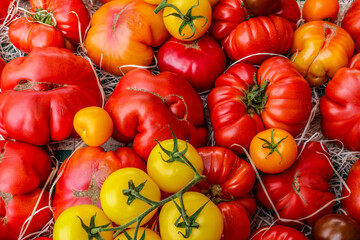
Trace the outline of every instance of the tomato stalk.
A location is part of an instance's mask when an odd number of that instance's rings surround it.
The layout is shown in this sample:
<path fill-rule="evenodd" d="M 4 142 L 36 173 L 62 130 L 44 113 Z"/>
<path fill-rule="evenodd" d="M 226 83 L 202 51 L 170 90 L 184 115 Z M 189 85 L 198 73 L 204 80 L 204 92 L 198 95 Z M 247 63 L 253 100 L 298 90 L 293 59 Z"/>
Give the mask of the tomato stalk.
<path fill-rule="evenodd" d="M 244 102 L 248 107 L 248 113 L 253 113 L 250 111 L 255 111 L 256 113 L 260 115 L 264 108 L 267 100 L 267 94 L 265 97 L 265 94 L 266 88 L 270 81 L 266 80 L 265 80 L 263 84 L 260 87 L 256 80 L 254 75 L 254 80 L 255 84 L 251 87 L 249 91 L 246 95 L 246 98 Z"/>
<path fill-rule="evenodd" d="M 50 11 L 50 12 L 45 9 L 41 8 L 36 8 L 34 14 L 28 14 L 31 18 L 40 23 L 46 24 L 52 26 L 56 27 L 56 23 L 54 20 L 53 11 Z"/>
<path fill-rule="evenodd" d="M 273 133 L 275 129 L 272 129 L 270 137 L 270 142 L 267 140 L 263 138 L 257 137 L 261 140 L 265 142 L 262 146 L 263 148 L 267 148 L 271 150 L 270 151 L 266 156 L 265 158 L 266 158 L 270 155 L 275 151 L 279 155 L 281 159 L 279 163 L 280 164 L 282 160 L 282 156 L 278 150 L 277 148 L 280 143 L 285 140 L 288 136 L 287 136 L 283 138 L 279 141 L 276 144 L 274 141 Z"/>

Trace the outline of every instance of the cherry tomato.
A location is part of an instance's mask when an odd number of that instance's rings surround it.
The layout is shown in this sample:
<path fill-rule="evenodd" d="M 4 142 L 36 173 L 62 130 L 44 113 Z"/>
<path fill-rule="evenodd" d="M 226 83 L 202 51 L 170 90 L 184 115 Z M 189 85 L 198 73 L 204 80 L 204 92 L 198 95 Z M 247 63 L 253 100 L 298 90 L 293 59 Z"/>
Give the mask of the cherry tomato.
<path fill-rule="evenodd" d="M 110 116 L 107 111 L 100 107 L 93 106 L 91 107 L 87 107 L 80 110 L 75 114 L 73 122 L 74 127 L 75 131 L 79 134 L 83 141 L 89 146 L 95 147 L 99 146 L 103 144 L 111 137 L 113 130 L 113 122 Z"/>
<path fill-rule="evenodd" d="M 145 231 L 145 238 L 142 240 L 161 240 L 160 236 L 155 232 L 152 230 L 148 228 L 140 227 L 138 231 L 137 238 L 135 239 L 140 239 Z M 113 240 L 128 240 L 128 239 L 125 234 L 126 233 L 122 233 Z M 133 238 L 134 238 L 135 228 L 129 228 L 131 229 L 126 229 L 126 232 Z"/>
<path fill-rule="evenodd" d="M 174 152 L 174 146 L 178 146 L 178 152 L 183 152 L 187 147 L 187 149 L 183 156 L 190 161 L 190 162 L 201 175 L 203 171 L 203 161 L 201 157 L 197 151 L 192 145 L 185 141 L 180 139 L 167 139 L 157 144 L 152 150 L 149 155 L 147 163 L 147 171 L 150 176 L 157 184 L 162 191 L 169 193 L 173 193 L 177 192 L 189 183 L 193 178 L 195 174 L 193 170 L 183 162 L 176 161 L 172 161 L 169 156 L 165 153 L 166 150 Z M 175 140 L 178 142 L 174 145 Z M 178 160 L 182 160 L 179 157 Z M 162 149 L 166 149 L 165 151 Z"/>
<path fill-rule="evenodd" d="M 119 225 L 123 225 L 129 222 L 150 208 L 149 204 L 136 198 L 129 202 L 131 198 L 123 192 L 124 190 L 131 189 L 130 182 L 134 185 L 132 186 L 136 188 L 143 184 L 143 188 L 137 191 L 144 197 L 154 201 L 160 201 L 160 190 L 154 181 L 143 171 L 137 168 L 128 168 L 123 168 L 116 171 L 109 175 L 104 182 L 100 192 L 100 199 L 101 205 L 106 215 L 114 222 Z M 149 221 L 156 212 L 155 210 L 145 216 L 141 223 L 142 225 Z M 130 226 L 135 228 L 136 224 L 135 223 Z"/>
<path fill-rule="evenodd" d="M 337 17 L 339 10 L 339 4 L 338 0 L 306 0 L 303 6 L 302 11 L 302 16 L 306 23 L 307 22 L 317 20 L 327 20 L 333 22 L 334 22 Z"/>
<path fill-rule="evenodd" d="M 102 226 L 112 222 L 109 219 L 101 209 L 93 205 L 84 204 L 71 207 L 62 212 L 56 221 L 54 226 L 53 233 L 53 240 L 89 240 L 88 235 L 86 231 L 82 228 L 81 222 L 80 217 L 85 225 L 90 226 L 91 217 L 93 217 L 96 213 L 95 222 L 95 226 Z M 104 240 L 113 240 L 113 231 L 105 231 L 100 233 Z M 112 227 L 111 223 L 108 227 Z M 95 240 L 95 238 L 92 239 Z"/>
<path fill-rule="evenodd" d="M 284 130 L 276 128 L 272 128 L 264 131 L 259 132 L 252 140 L 250 144 L 250 148 L 249 152 L 253 162 L 257 169 L 266 173 L 279 173 L 289 168 L 294 162 L 297 156 L 297 146 L 295 141 L 291 134 Z"/>
<path fill-rule="evenodd" d="M 220 240 L 222 235 L 223 227 L 223 219 L 219 208 L 204 195 L 197 192 L 186 192 L 183 196 L 183 201 L 187 216 L 192 216 L 197 210 L 206 204 L 194 221 L 191 221 L 192 224 L 198 224 L 198 227 L 193 228 L 187 240 Z M 173 201 L 163 204 L 159 217 L 159 223 L 161 238 L 163 240 L 184 240 L 185 228 L 175 226 L 176 222 L 181 226 L 184 221 L 179 211 Z M 178 198 L 174 200 L 180 207 L 180 202 Z"/>

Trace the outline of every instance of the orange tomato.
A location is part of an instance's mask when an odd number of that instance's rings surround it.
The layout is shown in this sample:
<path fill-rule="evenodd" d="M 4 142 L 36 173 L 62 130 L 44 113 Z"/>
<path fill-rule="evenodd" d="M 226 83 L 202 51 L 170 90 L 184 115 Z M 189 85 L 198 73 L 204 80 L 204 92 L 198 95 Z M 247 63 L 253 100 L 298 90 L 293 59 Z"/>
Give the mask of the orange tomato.
<path fill-rule="evenodd" d="M 322 20 L 334 22 L 337 17 L 339 10 L 339 4 L 338 0 L 306 0 L 303 6 L 302 11 L 302 16 L 306 23 L 307 22 L 317 20 Z"/>
<path fill-rule="evenodd" d="M 295 141 L 291 134 L 284 130 L 276 128 L 272 128 L 260 132 L 251 140 L 249 152 L 252 160 L 256 168 L 262 172 L 272 174 L 281 172 L 289 168 L 294 162 L 296 160 L 298 149 Z"/>

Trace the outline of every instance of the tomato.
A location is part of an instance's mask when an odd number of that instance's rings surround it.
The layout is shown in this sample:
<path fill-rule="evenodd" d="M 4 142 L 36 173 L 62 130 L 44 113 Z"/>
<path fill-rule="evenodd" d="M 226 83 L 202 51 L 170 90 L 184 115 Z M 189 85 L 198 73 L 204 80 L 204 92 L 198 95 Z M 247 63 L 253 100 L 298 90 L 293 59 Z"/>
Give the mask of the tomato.
<path fill-rule="evenodd" d="M 357 239 L 360 234 L 360 226 L 355 220 L 348 216 L 343 214 L 338 214 L 332 213 L 323 216 L 316 221 L 312 230 L 311 235 L 311 239 L 316 240 L 323 240 L 344 239 Z"/>
<path fill-rule="evenodd" d="M 140 227 L 138 232 L 137 234 L 137 238 L 135 239 L 140 239 L 144 233 L 145 231 L 145 238 L 142 240 L 161 240 L 160 236 L 157 233 L 150 229 L 142 227 Z M 128 239 L 124 233 L 122 233 L 113 240 L 128 240 Z M 126 229 L 126 231 L 132 238 L 134 237 L 135 229 L 133 228 L 129 228 L 131 229 Z"/>
<path fill-rule="evenodd" d="M 102 97 L 97 77 L 90 63 L 80 56 L 76 56 L 68 50 L 52 47 L 47 48 L 37 48 L 25 57 L 20 57 L 12 60 L 4 67 L 0 81 L 1 90 L 0 101 L 0 134 L 6 138 L 10 138 L 37 145 L 44 145 L 51 141 L 59 141 L 75 135 L 73 124 L 73 119 L 76 112 L 82 108 L 89 106 L 102 106 Z"/>
<path fill-rule="evenodd" d="M 52 219 L 52 213 L 49 204 L 49 199 L 51 199 L 47 190 L 42 193 L 42 189 L 46 182 L 52 170 L 52 165 L 50 157 L 43 149 L 29 144 L 19 142 L 7 141 L 0 141 L 0 239 L 15 240 L 19 239 L 19 235 L 25 222 L 31 215 L 37 203 L 38 204 L 36 210 L 43 209 L 35 214 L 23 236 L 39 231 Z"/>
<path fill-rule="evenodd" d="M 168 139 L 158 143 L 152 150 L 149 155 L 147 163 L 147 171 L 150 177 L 152 178 L 162 191 L 169 193 L 176 193 L 184 187 L 193 179 L 195 175 L 194 170 L 184 163 L 181 157 L 174 157 L 167 155 L 164 149 L 169 151 L 173 153 L 186 151 L 183 155 L 193 166 L 201 175 L 203 171 L 203 161 L 201 157 L 193 146 L 185 141 L 180 139 Z M 167 162 L 167 160 L 176 160 L 172 162 Z"/>
<path fill-rule="evenodd" d="M 282 172 L 287 169 L 293 164 L 296 159 L 298 151 L 296 143 L 292 135 L 286 131 L 281 129 L 273 129 L 268 129 L 258 133 L 253 139 L 250 144 L 250 150 L 249 152 L 252 160 L 257 169 L 265 173 L 278 173 Z"/>
<path fill-rule="evenodd" d="M 216 79 L 225 70 L 227 63 L 227 59 L 218 42 L 214 38 L 207 34 L 206 34 L 196 40 L 192 41 L 182 41 L 173 37 L 162 45 L 159 49 L 157 56 L 158 62 L 158 67 L 161 72 L 168 71 L 178 73 L 187 79 L 196 90 L 200 92 L 208 90 L 213 87 Z"/>
<path fill-rule="evenodd" d="M 12 0 L 2 0 L 0 3 L 0 26 L 3 23 L 8 13 L 8 10 L 10 6 L 10 2 L 11 4 Z"/>
<path fill-rule="evenodd" d="M 190 235 L 187 239 L 190 240 L 220 240 L 223 229 L 223 219 L 220 211 L 217 206 L 204 195 L 197 192 L 186 192 L 183 196 L 183 201 L 187 216 L 193 215 L 197 210 L 206 204 L 196 219 L 192 223 L 196 223 L 200 226 L 192 228 Z M 159 217 L 159 223 L 161 239 L 166 240 L 180 240 L 184 239 L 185 234 L 185 227 L 177 227 L 175 224 L 178 220 L 179 224 L 184 221 L 179 211 L 173 201 L 163 204 Z M 180 207 L 180 202 L 178 198 L 174 200 Z"/>
<path fill-rule="evenodd" d="M 273 226 L 265 226 L 256 230 L 251 237 L 250 240 L 280 240 L 278 239 L 285 240 L 308 240 L 308 238 L 301 232 L 297 230 L 290 227 L 280 225 L 277 225 Z"/>
<path fill-rule="evenodd" d="M 306 0 L 303 6 L 302 11 L 302 16 L 306 23 L 307 22 L 317 20 L 322 20 L 334 22 L 337 17 L 339 10 L 339 1 L 337 0 Z"/>
<path fill-rule="evenodd" d="M 111 137 L 113 130 L 113 124 L 112 120 L 110 116 L 103 108 L 94 106 L 90 107 L 87 107 L 80 110 L 75 114 L 73 122 L 74 127 L 75 131 L 79 134 L 83 141 L 89 146 L 99 146 L 103 144 Z"/>
<path fill-rule="evenodd" d="M 249 150 L 250 143 L 255 135 L 266 128 L 280 128 L 288 131 L 291 135 L 295 136 L 300 133 L 305 126 L 309 118 L 312 106 L 311 101 L 311 91 L 309 85 L 297 71 L 291 61 L 282 57 L 273 57 L 263 62 L 259 69 L 258 74 L 255 67 L 249 64 L 239 63 L 230 68 L 216 80 L 215 87 L 208 95 L 207 102 L 210 113 L 211 122 L 214 130 L 214 137 L 217 145 L 224 147 L 231 148 L 239 153 L 244 152 L 239 147 L 235 147 L 234 144 L 240 145 Z M 259 96 L 258 102 L 249 101 L 254 95 Z M 266 78 L 269 82 L 268 86 L 264 85 L 262 91 L 260 87 L 264 84 Z M 257 80 L 255 85 L 254 78 L 254 74 L 257 74 Z"/>
<path fill-rule="evenodd" d="M 294 30 L 298 27 L 296 25 L 299 20 L 300 20 L 301 16 L 301 11 L 299 6 L 298 1 L 294 0 L 280 0 L 281 4 L 281 6 L 278 12 L 276 12 L 276 15 L 283 17 L 290 21 L 292 25 Z"/>
<path fill-rule="evenodd" d="M 189 0 L 185 1 L 181 0 L 168 0 L 162 2 L 155 11 L 156 13 L 163 9 L 164 9 L 163 16 L 163 20 L 166 28 L 172 36 L 180 40 L 187 41 L 191 41 L 199 38 L 206 33 L 209 28 L 211 24 L 212 12 L 211 6 L 208 0 Z"/>
<path fill-rule="evenodd" d="M 328 84 L 325 89 L 325 94 L 321 97 L 319 106 L 321 115 L 321 130 L 325 137 L 329 139 L 336 139 L 342 142 L 342 143 L 346 148 L 357 151 L 360 150 L 360 131 L 359 127 L 360 122 L 360 118 L 358 114 L 360 106 L 360 97 L 359 93 L 360 87 L 359 80 L 360 82 L 360 69 L 352 68 L 341 68 L 336 73 Z M 358 56 L 354 56 L 354 61 L 351 61 L 351 66 L 356 67 L 359 62 Z"/>
<path fill-rule="evenodd" d="M 144 0 L 146 2 L 154 5 L 158 5 L 163 1 L 161 0 Z M 213 7 L 221 0 L 209 0 L 210 5 Z"/>
<path fill-rule="evenodd" d="M 205 126 L 204 109 L 202 101 L 199 95 L 183 77 L 177 74 L 167 72 L 163 72 L 155 76 L 150 71 L 142 69 L 136 69 L 124 75 L 121 79 L 105 105 L 105 109 L 110 115 L 114 122 L 114 129 L 113 138 L 121 142 L 128 143 L 133 143 L 134 150 L 146 161 L 152 149 L 156 144 L 155 140 L 160 141 L 173 138 L 168 126 L 169 125 L 179 139 L 188 140 L 195 148 L 206 145 L 207 137 L 207 131 Z"/>
<path fill-rule="evenodd" d="M 333 171 L 326 147 L 317 142 L 309 142 L 304 146 L 299 146 L 299 150 L 300 154 L 294 164 L 288 169 L 278 174 L 264 174 L 261 178 L 265 189 L 261 185 L 257 184 L 257 194 L 256 196 L 260 203 L 269 209 L 273 209 L 267 197 L 268 194 L 279 214 L 281 224 L 286 225 L 290 225 L 296 227 L 304 226 L 298 222 L 302 222 L 312 226 L 318 218 L 328 213 L 332 212 L 333 202 L 335 197 L 333 193 L 329 191 L 329 182 L 333 175 Z M 281 219 L 298 220 L 297 222 L 290 222 L 281 221 Z M 268 192 L 265 195 L 265 190 Z"/>
<path fill-rule="evenodd" d="M 91 219 L 95 214 L 95 226 L 102 226 L 110 223 L 109 228 L 112 227 L 111 221 L 109 219 L 101 209 L 95 206 L 91 205 L 84 204 L 71 207 L 65 210 L 58 218 L 55 223 L 53 230 L 53 240 L 89 240 L 88 235 L 86 231 L 82 228 L 80 217 L 86 226 L 90 226 Z M 113 240 L 113 231 L 105 231 L 100 233 L 101 237 L 105 240 Z M 96 238 L 91 238 L 94 240 Z"/>
<path fill-rule="evenodd" d="M 354 52 L 354 42 L 349 34 L 342 28 L 332 23 L 323 21 L 311 21 L 299 27 L 294 34 L 294 40 L 291 47 L 292 56 L 291 59 L 296 66 L 298 70 L 304 77 L 308 81 L 311 86 L 319 86 L 325 83 L 330 78 L 332 78 L 337 70 L 347 65 Z"/>
<path fill-rule="evenodd" d="M 0 77 L 2 72 L 2 71 L 5 65 L 6 64 L 4 60 L 0 57 Z M 1 84 L 0 86 L 1 88 Z"/>
<path fill-rule="evenodd" d="M 38 238 L 33 239 L 35 240 L 53 240 L 51 238 L 45 237 L 40 237 Z"/>
<path fill-rule="evenodd" d="M 105 179 L 113 172 L 119 169 L 127 167 L 135 167 L 145 171 L 146 167 L 144 161 L 131 149 L 127 147 L 121 147 L 114 151 L 110 151 L 106 152 L 102 147 L 85 147 L 79 149 L 72 154 L 60 167 L 58 175 L 59 178 L 55 186 L 55 192 L 53 204 L 54 210 L 54 218 L 56 220 L 60 213 L 71 206 L 83 204 L 92 204 L 101 208 L 100 199 L 100 190 Z"/>
<path fill-rule="evenodd" d="M 357 221 L 358 224 L 360 224 L 360 161 L 358 160 L 353 163 L 353 164 L 350 169 L 347 176 L 346 181 L 347 187 L 348 185 L 349 190 L 344 186 L 342 190 L 341 196 L 347 198 L 342 199 L 341 202 L 341 206 L 350 217 Z M 349 191 L 350 190 L 351 194 Z"/>
<path fill-rule="evenodd" d="M 281 1 L 279 0 L 243 0 L 243 2 L 247 10 L 252 14 L 256 16 L 260 16 L 267 15 L 274 13 L 280 9 L 281 5 Z"/>
<path fill-rule="evenodd" d="M 100 192 L 100 199 L 102 207 L 106 215 L 114 222 L 119 225 L 123 225 L 129 222 L 148 209 L 151 205 L 139 199 L 134 199 L 132 202 L 128 203 L 129 197 L 122 192 L 125 190 L 130 189 L 130 180 L 132 181 L 135 188 L 144 183 L 143 188 L 138 192 L 144 197 L 156 202 L 160 200 L 160 192 L 159 188 L 153 180 L 143 171 L 137 168 L 127 167 L 118 170 L 110 174 L 104 182 Z M 141 225 L 147 223 L 155 213 L 156 209 L 143 218 Z M 130 226 L 135 227 L 136 223 L 135 223 Z"/>
<path fill-rule="evenodd" d="M 355 43 L 355 53 L 356 53 L 360 52 L 360 23 L 359 25 L 360 19 L 360 0 L 354 0 L 351 4 L 349 9 L 345 12 L 344 17 L 341 23 L 341 25 L 351 36 Z"/>
<path fill-rule="evenodd" d="M 104 70 L 112 74 L 121 75 L 135 68 L 133 67 L 121 67 L 124 65 L 134 65 L 147 66 L 151 64 L 154 56 L 153 47 L 158 47 L 169 38 L 169 34 L 166 29 L 163 22 L 162 15 L 153 13 L 155 6 L 147 3 L 142 0 L 120 0 L 110 2 L 101 6 L 93 15 L 91 19 L 91 26 L 86 36 L 84 44 L 89 58 L 98 66 Z"/>

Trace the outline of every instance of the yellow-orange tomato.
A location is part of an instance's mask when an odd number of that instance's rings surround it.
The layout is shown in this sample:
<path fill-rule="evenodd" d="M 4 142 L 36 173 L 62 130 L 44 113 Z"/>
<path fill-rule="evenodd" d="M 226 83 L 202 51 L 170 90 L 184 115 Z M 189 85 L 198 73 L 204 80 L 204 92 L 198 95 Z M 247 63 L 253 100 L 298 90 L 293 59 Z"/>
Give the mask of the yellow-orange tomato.
<path fill-rule="evenodd" d="M 355 45 L 353 40 L 349 34 L 342 28 L 332 23 L 324 21 L 311 21 L 299 27 L 294 34 L 294 39 L 291 47 L 291 51 L 293 54 L 291 58 L 297 69 L 308 82 L 312 86 L 317 86 L 321 85 L 334 75 L 337 70 L 347 65 L 354 52 Z"/>
<path fill-rule="evenodd" d="M 332 22 L 334 22 L 337 17 L 339 10 L 339 4 L 338 0 L 306 0 L 303 6 L 302 11 L 302 16 L 306 23 L 307 22 L 317 20 L 328 20 Z"/>
<path fill-rule="evenodd" d="M 87 107 L 80 110 L 75 114 L 73 122 L 74 127 L 75 131 L 79 134 L 83 141 L 89 146 L 95 147 L 103 144 L 111 137 L 113 130 L 113 122 L 109 114 L 103 108 L 92 106 L 94 107 Z"/>
<path fill-rule="evenodd" d="M 148 228 L 140 227 L 138 232 L 136 240 L 137 239 L 141 239 L 142 236 L 145 230 L 145 236 L 144 240 L 161 240 L 160 236 L 155 232 L 152 230 Z M 113 240 L 128 240 L 128 239 L 124 233 L 122 233 Z M 127 229 L 126 231 L 132 238 L 134 237 L 135 229 L 136 228 L 129 228 L 131 229 Z"/>
<path fill-rule="evenodd" d="M 293 164 L 296 159 L 298 151 L 296 143 L 292 135 L 286 131 L 278 128 L 269 129 L 259 132 L 252 140 L 250 144 L 250 148 L 249 152 L 252 160 L 257 169 L 263 172 L 271 174 L 279 173 L 289 168 Z"/>
<path fill-rule="evenodd" d="M 146 2 L 154 5 L 158 5 L 160 4 L 162 0 L 143 0 Z M 211 6 L 212 7 L 213 7 L 221 0 L 208 0 Z M 99 0 L 102 1 L 110 1 L 108 0 Z"/>

